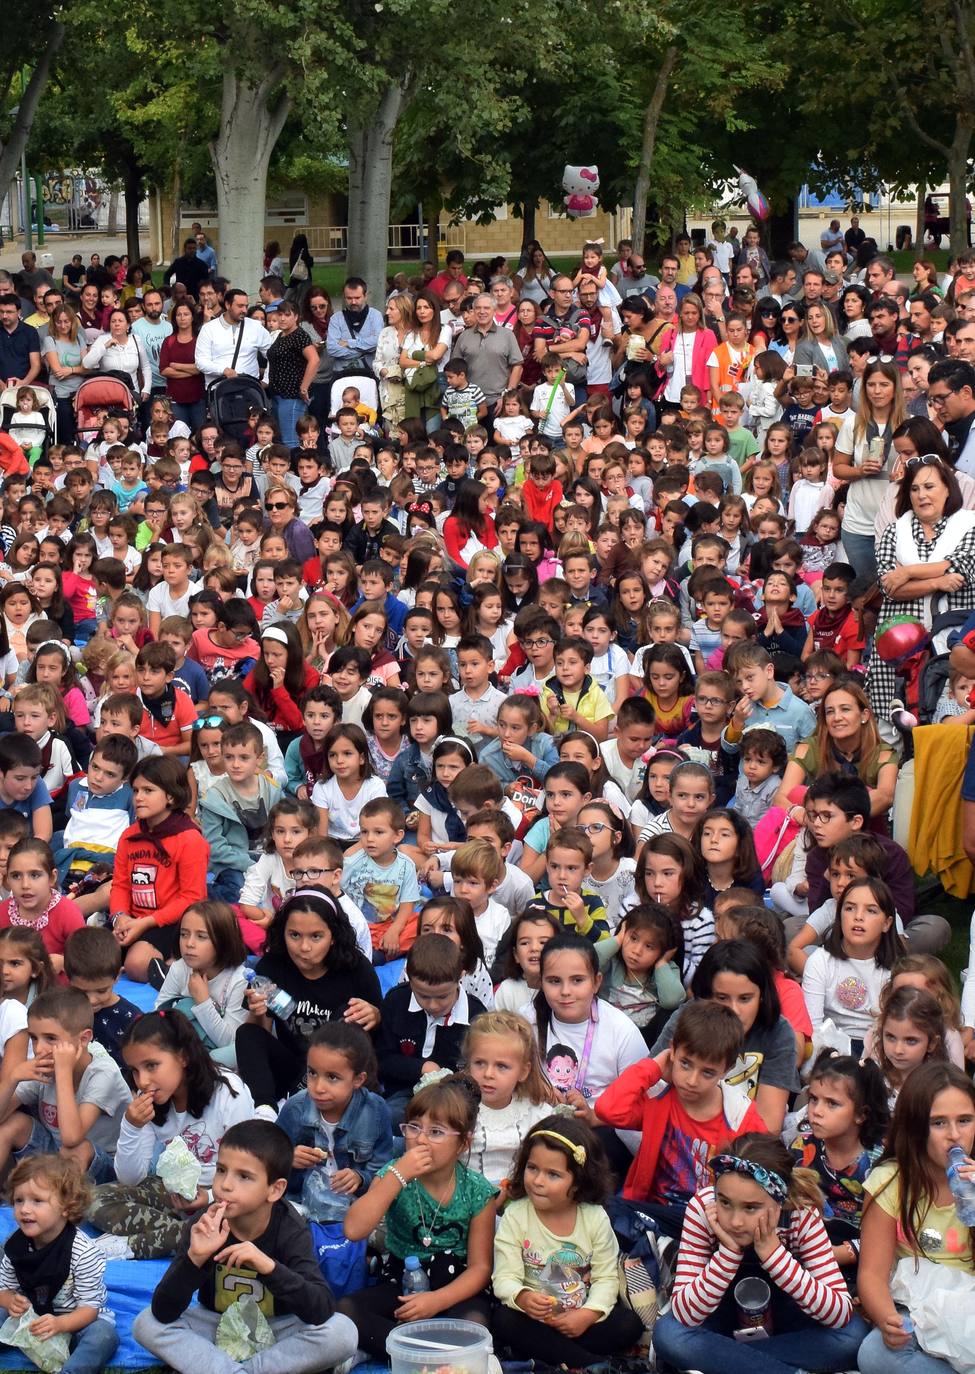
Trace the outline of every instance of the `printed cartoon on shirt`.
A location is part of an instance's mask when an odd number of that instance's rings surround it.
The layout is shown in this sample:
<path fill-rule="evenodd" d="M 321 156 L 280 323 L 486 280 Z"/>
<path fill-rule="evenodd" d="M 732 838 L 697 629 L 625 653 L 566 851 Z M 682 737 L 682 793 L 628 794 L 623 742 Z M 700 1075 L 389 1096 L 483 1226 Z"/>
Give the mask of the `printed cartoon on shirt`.
<path fill-rule="evenodd" d="M 148 860 L 140 860 L 134 864 L 131 873 L 132 905 L 134 909 L 155 910 L 158 906 L 155 884 L 158 872 L 158 864 Z"/>
<path fill-rule="evenodd" d="M 367 880 L 363 886 L 362 893 L 361 909 L 367 921 L 371 924 L 384 923 L 394 919 L 399 907 L 399 888 L 397 884 L 378 880 Z"/>
<path fill-rule="evenodd" d="M 572 1048 L 563 1044 L 555 1044 L 547 1051 L 545 1064 L 548 1077 L 553 1087 L 562 1092 L 568 1092 L 577 1086 L 578 1060 Z"/>
<path fill-rule="evenodd" d="M 750 1099 L 754 1100 L 757 1090 L 759 1076 L 764 1059 L 764 1055 L 755 1051 L 746 1050 L 726 1076 L 725 1082 L 731 1086 L 739 1087 L 747 1094 Z"/>
<path fill-rule="evenodd" d="M 591 1266 L 588 1260 L 574 1244 L 567 1242 L 545 1258 L 526 1241 L 523 1248 L 523 1260 L 526 1279 L 531 1280 L 545 1293 L 557 1298 L 562 1309 L 577 1309 L 583 1307 L 588 1296 L 591 1277 Z"/>

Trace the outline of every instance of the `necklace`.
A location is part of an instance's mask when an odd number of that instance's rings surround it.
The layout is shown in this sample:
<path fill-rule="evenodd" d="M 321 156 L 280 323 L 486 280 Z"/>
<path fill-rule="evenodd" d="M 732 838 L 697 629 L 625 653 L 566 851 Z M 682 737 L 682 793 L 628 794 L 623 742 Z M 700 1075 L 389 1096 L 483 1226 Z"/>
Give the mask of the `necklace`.
<path fill-rule="evenodd" d="M 429 1249 L 433 1240 L 432 1232 L 444 1203 L 444 1198 L 438 1202 L 431 1221 L 427 1223 L 422 1197 L 422 1189 L 417 1187 L 417 1206 L 420 1217 L 421 1229 L 420 1238 L 424 1247 Z"/>

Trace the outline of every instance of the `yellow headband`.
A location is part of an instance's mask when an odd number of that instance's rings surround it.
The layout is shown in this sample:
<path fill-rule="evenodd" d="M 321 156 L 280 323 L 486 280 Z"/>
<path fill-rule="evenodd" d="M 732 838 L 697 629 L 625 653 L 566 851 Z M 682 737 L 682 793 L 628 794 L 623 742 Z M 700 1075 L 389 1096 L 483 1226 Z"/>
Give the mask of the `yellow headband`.
<path fill-rule="evenodd" d="M 552 1138 L 564 1146 L 579 1167 L 585 1167 L 587 1155 L 584 1147 L 574 1143 L 558 1132 L 548 1129 L 540 1129 L 532 1132 L 530 1138 L 541 1136 Z"/>

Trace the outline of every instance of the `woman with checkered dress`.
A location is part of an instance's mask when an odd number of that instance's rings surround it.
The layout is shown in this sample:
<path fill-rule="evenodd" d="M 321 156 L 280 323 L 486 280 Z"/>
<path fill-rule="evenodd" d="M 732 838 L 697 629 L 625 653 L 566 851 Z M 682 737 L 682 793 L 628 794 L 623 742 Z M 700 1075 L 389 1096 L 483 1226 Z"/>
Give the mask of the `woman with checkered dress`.
<path fill-rule="evenodd" d="M 936 618 L 950 612 L 969 612 L 975 609 L 975 511 L 964 509 L 962 494 L 953 471 L 937 456 L 927 455 L 909 459 L 897 494 L 894 520 L 878 538 L 876 548 L 877 567 L 884 598 L 879 618 L 880 624 L 896 614 L 914 617 L 930 630 Z M 872 653 L 865 685 L 878 721 L 885 723 L 898 690 L 893 666 Z M 945 650 L 947 629 L 934 636 L 935 651 Z"/>

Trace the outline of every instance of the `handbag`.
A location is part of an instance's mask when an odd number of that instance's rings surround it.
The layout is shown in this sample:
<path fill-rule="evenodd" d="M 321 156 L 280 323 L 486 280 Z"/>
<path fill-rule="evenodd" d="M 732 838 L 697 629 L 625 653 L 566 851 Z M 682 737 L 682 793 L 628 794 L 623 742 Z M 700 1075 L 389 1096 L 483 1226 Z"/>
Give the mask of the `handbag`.
<path fill-rule="evenodd" d="M 291 271 L 290 278 L 291 283 L 307 281 L 309 274 L 307 265 L 303 258 L 299 257 L 296 261 Z"/>

